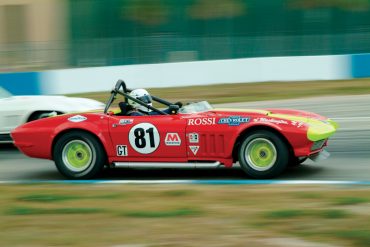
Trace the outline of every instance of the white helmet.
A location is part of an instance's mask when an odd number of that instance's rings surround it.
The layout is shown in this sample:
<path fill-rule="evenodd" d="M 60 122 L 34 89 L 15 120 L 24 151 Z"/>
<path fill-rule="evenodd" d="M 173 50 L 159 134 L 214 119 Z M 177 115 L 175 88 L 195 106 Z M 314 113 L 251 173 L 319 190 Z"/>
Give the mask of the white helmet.
<path fill-rule="evenodd" d="M 148 92 L 144 89 L 136 89 L 132 91 L 131 90 L 130 96 L 139 100 L 145 103 L 149 106 L 152 106 L 152 98 Z M 134 101 L 129 99 L 128 102 L 129 104 L 133 106 L 133 108 L 137 109 L 144 112 L 149 112 L 151 111 L 149 108 Z"/>

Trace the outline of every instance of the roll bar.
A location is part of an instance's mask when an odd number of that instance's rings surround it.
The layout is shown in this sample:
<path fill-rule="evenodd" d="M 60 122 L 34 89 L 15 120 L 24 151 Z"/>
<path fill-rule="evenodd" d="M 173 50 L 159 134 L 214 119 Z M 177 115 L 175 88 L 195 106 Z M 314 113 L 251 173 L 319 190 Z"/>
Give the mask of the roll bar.
<path fill-rule="evenodd" d="M 162 111 L 151 106 L 149 106 L 145 103 L 129 95 L 129 93 L 133 90 L 127 88 L 125 82 L 122 80 L 118 80 L 116 83 L 115 87 L 111 90 L 111 95 L 106 104 L 104 111 L 105 114 L 107 114 L 109 108 L 116 98 L 116 95 L 119 94 L 125 97 L 125 99 L 126 103 L 128 99 L 129 99 L 152 110 L 162 115 L 168 115 L 168 114 Z M 162 99 L 155 96 L 151 96 L 153 100 L 157 102 L 168 106 L 172 105 L 172 103 Z"/>

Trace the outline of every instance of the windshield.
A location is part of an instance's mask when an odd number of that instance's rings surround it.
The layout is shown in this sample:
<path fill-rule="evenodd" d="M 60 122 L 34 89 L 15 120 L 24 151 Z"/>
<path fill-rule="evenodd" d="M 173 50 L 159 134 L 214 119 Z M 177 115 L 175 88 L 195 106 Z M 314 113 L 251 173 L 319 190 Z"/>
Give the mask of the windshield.
<path fill-rule="evenodd" d="M 3 98 L 7 98 L 12 96 L 8 91 L 1 87 L 0 88 L 0 99 Z"/>
<path fill-rule="evenodd" d="M 179 113 L 196 113 L 208 111 L 214 108 L 206 101 L 202 101 L 200 102 L 190 103 L 183 106 L 183 107 L 179 109 Z"/>

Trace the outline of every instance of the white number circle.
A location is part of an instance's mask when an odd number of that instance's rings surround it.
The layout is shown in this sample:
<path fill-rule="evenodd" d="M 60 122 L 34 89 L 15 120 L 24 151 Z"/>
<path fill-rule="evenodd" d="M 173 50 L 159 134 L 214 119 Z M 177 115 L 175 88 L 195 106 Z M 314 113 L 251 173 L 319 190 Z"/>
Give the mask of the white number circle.
<path fill-rule="evenodd" d="M 147 123 L 141 123 L 132 127 L 129 133 L 129 140 L 130 144 L 133 148 L 133 149 L 142 154 L 149 154 L 155 151 L 158 147 L 160 143 L 160 138 L 159 133 L 157 129 L 153 124 Z"/>

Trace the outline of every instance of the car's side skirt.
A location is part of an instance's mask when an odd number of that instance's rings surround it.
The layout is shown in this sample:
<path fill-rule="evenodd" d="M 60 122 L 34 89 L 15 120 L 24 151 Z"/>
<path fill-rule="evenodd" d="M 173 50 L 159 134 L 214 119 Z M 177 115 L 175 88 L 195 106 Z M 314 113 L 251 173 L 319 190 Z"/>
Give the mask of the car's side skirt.
<path fill-rule="evenodd" d="M 222 166 L 222 164 L 218 161 L 214 162 L 191 162 L 187 163 L 181 162 L 183 163 L 163 162 L 113 162 L 112 165 L 113 167 L 126 168 L 181 168 L 210 168 L 214 168 Z"/>

